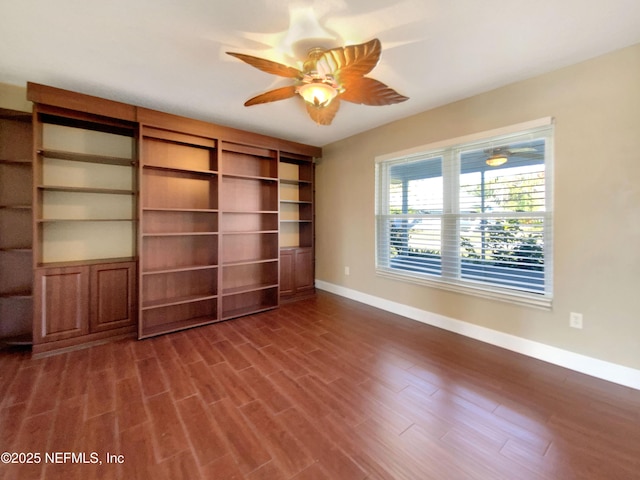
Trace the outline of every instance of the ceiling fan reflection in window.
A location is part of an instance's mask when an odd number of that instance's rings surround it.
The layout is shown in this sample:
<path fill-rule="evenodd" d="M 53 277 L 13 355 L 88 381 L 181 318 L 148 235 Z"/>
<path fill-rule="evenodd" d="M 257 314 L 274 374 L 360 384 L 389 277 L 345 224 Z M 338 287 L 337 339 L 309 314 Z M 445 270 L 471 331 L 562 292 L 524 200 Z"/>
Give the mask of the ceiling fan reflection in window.
<path fill-rule="evenodd" d="M 377 38 L 365 43 L 329 49 L 314 48 L 309 51 L 301 70 L 296 68 L 254 56 L 231 52 L 226 53 L 264 72 L 293 79 L 292 85 L 282 87 L 260 94 L 246 101 L 244 105 L 248 106 L 287 99 L 298 95 L 304 99 L 307 112 L 314 121 L 321 125 L 330 125 L 336 114 L 342 101 L 373 106 L 389 105 L 405 101 L 409 98 L 402 95 L 378 80 L 366 76 L 378 63 L 381 53 L 381 43 Z"/>
<path fill-rule="evenodd" d="M 507 162 L 510 156 L 516 155 L 521 157 L 534 158 L 542 158 L 542 155 L 535 148 L 531 147 L 510 148 L 509 146 L 502 146 L 485 150 L 484 152 L 487 156 L 486 160 L 486 164 L 491 167 L 501 166 Z"/>

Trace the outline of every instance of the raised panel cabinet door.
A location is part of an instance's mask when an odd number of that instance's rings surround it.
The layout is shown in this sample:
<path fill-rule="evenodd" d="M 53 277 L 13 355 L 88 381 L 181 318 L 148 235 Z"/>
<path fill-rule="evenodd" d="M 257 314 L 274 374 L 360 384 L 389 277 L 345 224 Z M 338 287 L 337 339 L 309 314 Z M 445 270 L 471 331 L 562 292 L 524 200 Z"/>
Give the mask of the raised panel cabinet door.
<path fill-rule="evenodd" d="M 301 290 L 312 289 L 314 285 L 313 253 L 311 249 L 296 249 L 295 254 L 294 272 L 295 274 L 295 291 L 297 292 Z"/>
<path fill-rule="evenodd" d="M 121 262 L 109 264 L 91 265 L 91 278 L 90 331 L 93 333 L 133 325 L 135 321 L 134 303 L 135 281 L 135 262 Z"/>
<path fill-rule="evenodd" d="M 34 329 L 34 342 L 39 343 L 62 340 L 87 334 L 89 329 L 88 321 L 89 311 L 89 267 L 85 266 L 37 269 L 35 275 L 35 287 L 34 296 L 35 306 Z"/>
<path fill-rule="evenodd" d="M 280 295 L 290 295 L 294 293 L 294 257 L 293 250 L 288 249 L 280 251 Z"/>

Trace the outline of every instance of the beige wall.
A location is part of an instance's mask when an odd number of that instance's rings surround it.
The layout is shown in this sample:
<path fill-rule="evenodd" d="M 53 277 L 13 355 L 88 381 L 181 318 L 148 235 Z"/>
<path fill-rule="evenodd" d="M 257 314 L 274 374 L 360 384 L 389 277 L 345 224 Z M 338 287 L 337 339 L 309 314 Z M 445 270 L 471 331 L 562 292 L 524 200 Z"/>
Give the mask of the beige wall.
<path fill-rule="evenodd" d="M 413 116 L 324 147 L 323 158 L 317 166 L 317 279 L 371 295 L 620 365 L 640 369 L 640 44 L 589 61 Z M 374 157 L 442 140 L 536 119 L 547 116 L 555 117 L 554 301 L 552 310 L 548 311 L 478 298 L 376 276 L 374 265 Z M 570 311 L 584 313 L 584 330 L 569 328 Z M 344 276 L 344 266 L 350 266 L 350 276 Z"/>
<path fill-rule="evenodd" d="M 19 111 L 30 112 L 32 111 L 32 103 L 26 100 L 26 87 L 22 87 L 8 84 L 0 83 L 0 108 L 10 109 Z"/>

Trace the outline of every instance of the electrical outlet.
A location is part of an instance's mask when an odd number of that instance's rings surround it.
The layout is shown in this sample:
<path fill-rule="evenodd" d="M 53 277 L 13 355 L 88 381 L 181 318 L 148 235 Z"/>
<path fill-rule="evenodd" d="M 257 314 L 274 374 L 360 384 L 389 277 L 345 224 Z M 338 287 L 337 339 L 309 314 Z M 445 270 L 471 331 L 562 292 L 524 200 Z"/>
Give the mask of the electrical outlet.
<path fill-rule="evenodd" d="M 580 329 L 584 328 L 583 327 L 583 316 L 581 313 L 571 312 L 569 321 L 570 327 Z"/>
<path fill-rule="evenodd" d="M 349 276 L 350 274 L 350 268 L 349 266 L 345 266 L 344 268 L 344 272 L 345 276 Z"/>

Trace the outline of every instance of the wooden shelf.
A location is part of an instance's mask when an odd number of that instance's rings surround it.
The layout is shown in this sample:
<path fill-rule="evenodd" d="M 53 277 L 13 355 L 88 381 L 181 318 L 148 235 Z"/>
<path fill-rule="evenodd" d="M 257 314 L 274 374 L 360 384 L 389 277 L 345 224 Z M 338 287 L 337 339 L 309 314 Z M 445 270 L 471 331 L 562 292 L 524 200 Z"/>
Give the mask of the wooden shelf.
<path fill-rule="evenodd" d="M 207 325 L 219 321 L 216 316 L 201 316 L 203 317 L 198 317 L 166 323 L 150 327 L 146 326 L 142 328 L 139 337 L 141 339 L 155 336 L 163 334 L 175 332 L 191 328 Z"/>
<path fill-rule="evenodd" d="M 219 265 L 193 265 L 193 266 L 173 268 L 164 269 L 160 269 L 146 270 L 141 271 L 141 275 L 155 275 L 171 273 L 186 272 L 200 270 L 216 269 Z"/>
<path fill-rule="evenodd" d="M 221 232 L 221 235 L 237 235 L 258 234 L 277 234 L 279 230 L 253 230 L 249 231 L 227 231 Z"/>
<path fill-rule="evenodd" d="M 252 180 L 272 182 L 277 182 L 279 178 L 275 177 L 265 177 L 261 176 L 247 175 L 232 173 L 222 173 L 223 177 L 243 179 L 248 180 Z"/>
<path fill-rule="evenodd" d="M 169 166 L 165 166 L 149 164 L 144 164 L 142 169 L 147 169 L 164 171 L 185 173 L 192 174 L 209 176 L 213 176 L 218 175 L 218 171 L 208 170 L 200 170 L 196 169 L 175 167 Z"/>
<path fill-rule="evenodd" d="M 140 322 L 139 337 L 143 338 L 164 333 L 167 333 L 197 326 L 203 325 L 214 322 L 218 320 L 218 304 L 219 300 L 216 298 L 208 298 L 186 303 L 181 303 L 143 310 L 140 311 L 141 317 Z"/>
<path fill-rule="evenodd" d="M 30 291 L 17 291 L 15 292 L 4 292 L 0 294 L 0 298 L 32 298 L 34 294 Z"/>
<path fill-rule="evenodd" d="M 312 183 L 311 181 L 305 180 L 296 179 L 280 178 L 280 183 L 284 184 L 297 186 L 304 185 L 311 185 Z"/>
<path fill-rule="evenodd" d="M 272 288 L 277 288 L 279 284 L 275 283 L 265 283 L 263 284 L 257 284 L 249 285 L 238 287 L 223 289 L 222 296 L 228 296 L 240 294 L 250 292 Z"/>
<path fill-rule="evenodd" d="M 277 262 L 279 258 L 267 258 L 265 259 L 260 258 L 256 259 L 242 261 L 226 262 L 221 265 L 224 267 L 230 267 L 246 265 L 251 265 L 263 263 Z"/>
<path fill-rule="evenodd" d="M 31 168 L 32 164 L 30 159 L 16 159 L 15 160 L 9 159 L 0 159 L 0 164 L 5 165 L 17 166 L 22 167 L 26 167 Z"/>
<path fill-rule="evenodd" d="M 25 334 L 2 338 L 0 339 L 0 343 L 7 346 L 18 347 L 23 347 L 32 346 L 33 342 L 32 334 L 28 333 L 30 334 Z"/>
<path fill-rule="evenodd" d="M 45 191 L 53 191 L 71 193 L 87 193 L 98 194 L 121 195 L 135 195 L 135 191 L 132 190 L 118 189 L 96 188 L 88 187 L 62 186 L 58 185 L 38 185 L 38 189 Z"/>
<path fill-rule="evenodd" d="M 6 209 L 25 210 L 31 210 L 34 208 L 30 205 L 0 205 L 0 209 Z"/>
<path fill-rule="evenodd" d="M 277 308 L 278 304 L 272 305 L 256 304 L 258 305 L 249 305 L 242 307 L 226 311 L 223 312 L 222 320 L 227 320 L 235 318 L 252 314 L 255 314 Z"/>
<path fill-rule="evenodd" d="M 101 258 L 77 260 L 72 261 L 52 262 L 39 262 L 36 266 L 36 268 L 58 268 L 78 266 L 88 266 L 101 264 L 114 263 L 133 262 L 137 259 L 134 257 L 119 257 L 115 258 Z"/>
<path fill-rule="evenodd" d="M 179 237 L 186 236 L 217 236 L 219 232 L 167 232 L 165 233 L 143 233 L 141 237 L 176 237 L 181 236 Z"/>
<path fill-rule="evenodd" d="M 295 200 L 280 200 L 280 203 L 283 204 L 306 205 L 305 204 L 311 205 L 314 202 L 309 201 Z"/>
<path fill-rule="evenodd" d="M 217 213 L 220 211 L 217 209 L 208 209 L 186 208 L 161 208 L 149 207 L 145 207 L 141 209 L 144 213 L 145 211 L 152 212 L 192 212 L 199 213 L 197 212 L 208 213 Z"/>
<path fill-rule="evenodd" d="M 130 158 L 115 157 L 74 152 L 48 149 L 38 150 L 38 153 L 47 158 L 54 158 L 64 160 L 68 160 L 80 162 L 125 166 L 132 166 L 136 164 L 136 162 Z"/>
<path fill-rule="evenodd" d="M 228 209 L 223 211 L 224 214 L 279 214 L 278 210 L 232 210 Z"/>
<path fill-rule="evenodd" d="M 194 295 L 181 297 L 161 299 L 161 300 L 144 302 L 142 305 L 142 310 L 147 310 L 183 304 L 192 303 L 200 301 L 207 300 L 216 299 L 217 295 L 211 294 L 213 295 Z"/>
<path fill-rule="evenodd" d="M 55 223 L 82 222 L 134 222 L 136 219 L 128 218 L 122 218 L 100 219 L 95 218 L 89 219 L 63 219 L 57 218 L 59 219 L 38 219 L 36 222 L 39 224 Z"/>

